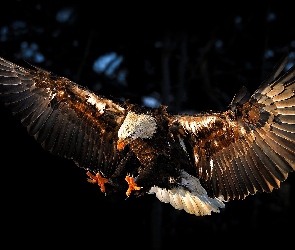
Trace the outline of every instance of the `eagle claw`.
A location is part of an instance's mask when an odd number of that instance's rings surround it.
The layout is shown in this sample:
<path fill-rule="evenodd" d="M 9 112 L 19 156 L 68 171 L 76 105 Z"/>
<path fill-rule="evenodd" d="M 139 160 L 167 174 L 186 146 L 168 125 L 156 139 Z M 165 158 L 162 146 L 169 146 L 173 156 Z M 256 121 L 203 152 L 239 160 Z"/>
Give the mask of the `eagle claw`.
<path fill-rule="evenodd" d="M 100 173 L 98 173 L 95 175 L 94 175 L 88 171 L 86 174 L 90 177 L 87 181 L 93 184 L 96 184 L 97 183 L 100 187 L 101 192 L 105 193 L 105 183 L 109 182 L 108 181 L 108 179 L 103 177 L 102 177 Z"/>
<path fill-rule="evenodd" d="M 126 182 L 127 180 L 128 186 L 128 190 L 126 191 L 126 195 L 129 196 L 133 190 L 140 190 L 141 188 L 140 186 L 139 188 L 135 182 L 134 178 L 132 176 L 128 176 L 128 174 L 125 178 Z"/>

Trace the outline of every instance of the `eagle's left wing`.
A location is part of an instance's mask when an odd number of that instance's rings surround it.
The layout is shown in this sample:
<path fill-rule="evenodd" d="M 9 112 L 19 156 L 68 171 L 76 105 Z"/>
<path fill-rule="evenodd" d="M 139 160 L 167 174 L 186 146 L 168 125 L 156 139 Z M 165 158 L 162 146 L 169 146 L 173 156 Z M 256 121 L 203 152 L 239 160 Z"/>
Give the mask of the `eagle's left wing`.
<path fill-rule="evenodd" d="M 0 99 L 12 112 L 15 117 L 21 121 L 31 135 L 47 150 L 53 153 L 72 160 L 80 167 L 90 170 L 95 173 L 102 172 L 106 174 L 114 170 L 120 160 L 120 155 L 117 151 L 117 132 L 126 115 L 125 109 L 121 106 L 110 100 L 94 94 L 93 92 L 73 82 L 66 78 L 56 76 L 47 71 L 35 67 L 32 69 L 21 67 L 0 57 Z"/>
<path fill-rule="evenodd" d="M 244 199 L 247 195 L 256 193 L 257 191 L 268 192 L 280 187 L 280 183 L 286 179 L 289 173 L 295 169 L 295 66 L 283 74 L 287 60 L 287 56 L 276 68 L 270 76 L 266 79 L 251 97 L 244 87 L 234 98 L 228 111 L 216 113 L 208 113 L 193 115 L 180 115 L 174 116 L 170 124 L 175 140 L 179 140 L 182 149 L 193 162 L 193 167 L 184 170 L 199 179 L 210 198 L 223 196 L 225 200 L 236 199 Z"/>

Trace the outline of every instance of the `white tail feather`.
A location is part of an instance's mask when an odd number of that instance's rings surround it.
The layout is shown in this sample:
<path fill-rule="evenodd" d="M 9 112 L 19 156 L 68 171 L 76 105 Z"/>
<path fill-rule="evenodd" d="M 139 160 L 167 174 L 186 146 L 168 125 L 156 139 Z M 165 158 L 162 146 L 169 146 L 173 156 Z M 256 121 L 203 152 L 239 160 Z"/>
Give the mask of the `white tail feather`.
<path fill-rule="evenodd" d="M 188 213 L 198 215 L 196 216 L 211 215 L 211 211 L 218 213 L 220 212 L 220 208 L 225 208 L 223 197 L 213 198 L 208 197 L 206 190 L 202 187 L 198 179 L 190 175 L 183 170 L 181 173 L 181 185 L 170 190 L 169 190 L 155 186 L 150 189 L 149 194 L 156 194 L 156 196 L 160 201 L 165 203 L 169 203 L 175 208 L 180 210 L 184 209 Z"/>

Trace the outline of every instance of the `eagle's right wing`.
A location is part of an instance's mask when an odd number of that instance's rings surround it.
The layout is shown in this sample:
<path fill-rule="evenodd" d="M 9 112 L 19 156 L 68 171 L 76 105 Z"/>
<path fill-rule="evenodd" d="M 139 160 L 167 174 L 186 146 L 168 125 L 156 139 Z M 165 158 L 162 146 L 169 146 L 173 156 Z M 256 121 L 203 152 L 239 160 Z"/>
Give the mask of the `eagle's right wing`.
<path fill-rule="evenodd" d="M 179 140 L 181 146 L 193 163 L 194 167 L 185 170 L 199 179 L 211 198 L 223 196 L 225 200 L 234 199 L 241 199 L 258 191 L 270 192 L 275 188 L 279 188 L 281 182 L 285 180 L 290 172 L 295 169 L 295 66 L 286 72 L 283 71 L 288 60 L 287 56 L 276 68 L 273 72 L 261 85 L 251 97 L 244 88 L 235 96 L 231 104 L 231 109 L 225 112 L 214 113 L 210 112 L 196 115 L 180 115 L 174 116 L 171 122 L 175 140 Z"/>

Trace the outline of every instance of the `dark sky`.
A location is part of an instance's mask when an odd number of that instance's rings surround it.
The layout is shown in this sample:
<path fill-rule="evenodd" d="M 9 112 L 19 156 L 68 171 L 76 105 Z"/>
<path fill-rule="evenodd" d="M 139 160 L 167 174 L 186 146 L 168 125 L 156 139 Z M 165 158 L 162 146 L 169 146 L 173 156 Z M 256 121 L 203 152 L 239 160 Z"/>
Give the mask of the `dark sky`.
<path fill-rule="evenodd" d="M 253 92 L 287 50 L 294 53 L 295 43 L 295 32 L 294 9 L 283 1 L 265 1 L 258 5 L 245 2 L 234 5 L 224 4 L 209 1 L 201 5 L 197 3 L 187 5 L 179 3 L 173 6 L 159 6 L 155 3 L 125 5 L 92 3 L 68 1 L 19 1 L 11 0 L 1 7 L 0 24 L 0 56 L 19 64 L 25 65 L 26 61 L 95 90 L 100 94 L 143 104 L 146 96 L 157 102 L 167 104 L 170 112 L 196 112 L 208 110 L 225 110 L 236 92 L 244 85 Z M 233 244 L 235 239 L 251 246 L 251 241 L 271 246 L 273 238 L 283 246 L 291 241 L 289 228 L 294 225 L 294 187 L 295 177 L 293 172 L 280 190 L 276 190 L 271 194 L 259 194 L 248 197 L 243 201 L 231 201 L 221 213 L 206 217 L 198 217 L 176 210 L 167 204 L 160 204 L 154 196 L 144 198 L 104 197 L 97 188 L 86 182 L 85 171 L 76 167 L 72 162 L 49 154 L 29 136 L 19 122 L 1 105 L 1 138 L 2 226 L 11 245 L 20 244 L 24 247 L 38 246 L 37 238 L 44 245 L 60 246 L 75 245 L 82 243 L 84 247 L 114 246 L 118 243 L 140 249 L 162 249 L 177 247 L 196 249 L 202 244 L 213 247 Z M 93 70 L 94 63 L 103 55 L 115 55 L 110 63 L 99 73 Z M 284 235 L 284 241 L 278 238 L 277 234 Z"/>

